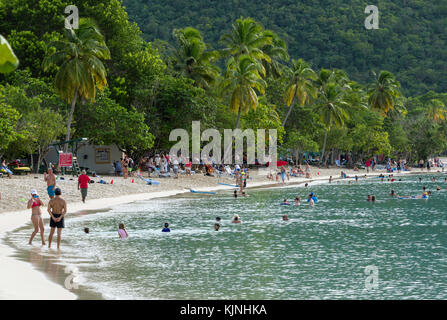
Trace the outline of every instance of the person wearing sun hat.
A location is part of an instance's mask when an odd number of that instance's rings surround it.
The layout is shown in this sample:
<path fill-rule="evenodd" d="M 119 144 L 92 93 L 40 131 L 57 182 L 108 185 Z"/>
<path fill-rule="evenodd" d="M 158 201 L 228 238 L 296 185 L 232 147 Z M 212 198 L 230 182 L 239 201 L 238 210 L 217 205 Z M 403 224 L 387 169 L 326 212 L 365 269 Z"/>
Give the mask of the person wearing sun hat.
<path fill-rule="evenodd" d="M 33 240 L 35 236 L 39 231 L 40 228 L 40 232 L 42 244 L 43 245 L 45 245 L 44 234 L 44 229 L 43 220 L 41 216 L 42 212 L 41 213 L 41 208 L 44 204 L 40 199 L 38 194 L 36 190 L 32 188 L 31 193 L 31 198 L 28 202 L 27 204 L 27 208 L 32 210 L 31 219 L 32 222 L 34 227 L 34 230 L 29 240 L 29 244 L 31 245 Z"/>

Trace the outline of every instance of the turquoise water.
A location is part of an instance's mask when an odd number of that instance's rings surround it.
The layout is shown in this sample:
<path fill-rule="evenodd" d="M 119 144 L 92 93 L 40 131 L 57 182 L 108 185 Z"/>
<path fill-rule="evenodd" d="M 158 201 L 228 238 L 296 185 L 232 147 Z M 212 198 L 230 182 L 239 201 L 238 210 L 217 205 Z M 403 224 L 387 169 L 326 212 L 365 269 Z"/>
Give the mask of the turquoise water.
<path fill-rule="evenodd" d="M 234 199 L 230 190 L 213 196 L 184 195 L 176 197 L 124 205 L 107 212 L 74 216 L 67 220 L 59 263 L 74 265 L 80 270 L 82 287 L 96 290 L 109 299 L 382 299 L 447 299 L 447 293 L 447 216 L 447 186 L 442 175 L 437 175 L 438 182 L 431 182 L 431 176 L 422 176 L 424 181 L 420 184 L 415 177 L 403 177 L 401 182 L 387 183 L 373 178 L 347 184 L 347 180 L 338 183 L 266 189 L 249 190 L 249 197 Z M 292 200 L 298 193 L 303 199 L 311 191 L 316 192 L 319 200 L 313 209 L 305 201 L 299 206 L 279 206 L 284 197 Z M 434 193 L 429 200 L 398 200 L 387 195 L 392 188 L 399 194 L 412 195 L 421 194 L 423 184 Z M 28 226 L 10 235 L 10 242 L 23 249 L 30 231 Z M 378 269 L 377 287 L 367 290 L 365 269 L 369 265 Z M 118 238 L 117 227 L 120 222 L 125 223 L 130 236 L 126 241 Z M 222 229 L 217 232 L 212 229 L 216 216 L 222 217 Z M 240 214 L 243 224 L 237 225 L 230 223 L 234 213 Z M 160 233 L 165 221 L 171 224 L 172 233 Z M 376 194 L 377 203 L 366 202 L 367 194 Z M 291 221 L 282 222 L 282 213 L 287 213 Z M 91 235 L 82 233 L 85 226 L 90 227 Z M 442 186 L 442 191 L 436 191 L 436 185 Z"/>

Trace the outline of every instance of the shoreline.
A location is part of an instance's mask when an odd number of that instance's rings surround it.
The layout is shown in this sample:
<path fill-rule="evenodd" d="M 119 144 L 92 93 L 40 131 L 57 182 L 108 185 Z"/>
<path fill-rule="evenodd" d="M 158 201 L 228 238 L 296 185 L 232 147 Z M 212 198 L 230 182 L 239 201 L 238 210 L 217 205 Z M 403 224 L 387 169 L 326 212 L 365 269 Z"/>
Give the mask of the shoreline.
<path fill-rule="evenodd" d="M 78 295 L 64 288 L 64 287 L 50 279 L 45 273 L 36 269 L 31 263 L 20 260 L 16 257 L 12 256 L 17 250 L 6 244 L 4 239 L 7 233 L 24 226 L 30 223 L 29 216 L 29 210 L 20 210 L 10 212 L 0 213 L 0 262 L 2 265 L 3 271 L 0 277 L 0 300 L 7 299 L 25 299 L 29 300 L 42 299 L 70 300 L 79 299 Z M 84 210 L 92 211 L 109 209 L 113 206 L 131 203 L 138 201 L 145 201 L 158 198 L 170 197 L 181 194 L 189 193 L 189 187 L 183 189 L 130 194 L 111 198 L 101 198 L 89 200 L 85 204 L 81 202 L 72 202 L 68 203 L 70 213 L 75 213 Z M 292 177 L 285 183 L 273 181 L 264 181 L 248 182 L 247 189 L 262 188 L 268 188 L 296 186 L 317 181 L 328 181 L 330 176 L 323 174 L 309 179 Z M 233 187 L 217 185 L 215 186 L 201 187 L 195 188 L 195 190 L 208 192 L 213 191 L 233 190 Z M 371 177 L 388 174 L 382 170 L 368 173 L 357 173 L 360 179 L 365 176 Z M 420 172 L 415 170 L 409 172 L 393 173 L 394 176 L 404 176 L 410 174 L 440 174 L 437 172 Z M 333 177 L 333 181 L 347 180 L 338 177 Z M 354 179 L 351 174 L 348 179 Z M 35 245 L 29 248 L 36 248 Z"/>

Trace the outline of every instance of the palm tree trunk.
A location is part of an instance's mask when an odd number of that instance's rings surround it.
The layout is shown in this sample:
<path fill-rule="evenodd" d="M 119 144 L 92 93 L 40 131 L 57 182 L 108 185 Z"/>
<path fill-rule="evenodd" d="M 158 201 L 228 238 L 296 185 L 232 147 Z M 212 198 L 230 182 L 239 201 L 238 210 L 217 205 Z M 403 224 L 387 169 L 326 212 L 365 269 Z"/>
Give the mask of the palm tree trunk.
<path fill-rule="evenodd" d="M 293 107 L 295 103 L 296 97 L 297 89 L 295 89 L 294 96 L 292 102 L 286 115 L 283 121 L 282 126 L 284 127 L 287 120 L 291 113 Z"/>
<path fill-rule="evenodd" d="M 235 129 L 238 129 L 240 124 L 241 112 L 241 108 L 239 105 L 237 120 L 236 124 Z"/>
<path fill-rule="evenodd" d="M 329 129 L 327 129 L 325 133 L 322 152 L 320 159 L 321 163 L 323 161 L 324 157 L 325 149 L 326 147 L 327 137 Z"/>
<path fill-rule="evenodd" d="M 76 103 L 78 90 L 76 88 L 74 95 L 71 105 L 70 111 L 67 123 L 66 136 L 66 141 L 69 141 L 70 139 L 70 131 L 71 125 Z M 64 148 L 65 152 L 69 151 L 68 150 L 68 144 L 66 144 Z"/>

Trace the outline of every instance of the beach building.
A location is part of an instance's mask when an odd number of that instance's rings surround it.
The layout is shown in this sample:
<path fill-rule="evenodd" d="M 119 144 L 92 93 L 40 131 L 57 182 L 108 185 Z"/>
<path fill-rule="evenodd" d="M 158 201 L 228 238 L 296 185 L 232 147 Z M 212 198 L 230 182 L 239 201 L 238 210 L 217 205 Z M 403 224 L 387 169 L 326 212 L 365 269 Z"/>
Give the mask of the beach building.
<path fill-rule="evenodd" d="M 123 152 L 115 145 L 100 146 L 96 145 L 91 145 L 86 141 L 78 143 L 72 148 L 71 146 L 68 150 L 69 154 L 72 151 L 77 159 L 77 163 L 80 168 L 86 169 L 90 172 L 95 172 L 98 174 L 114 174 L 114 168 L 113 163 L 123 157 Z M 59 157 L 60 147 L 56 145 L 50 147 L 50 150 L 45 157 L 46 163 L 59 164 Z"/>

